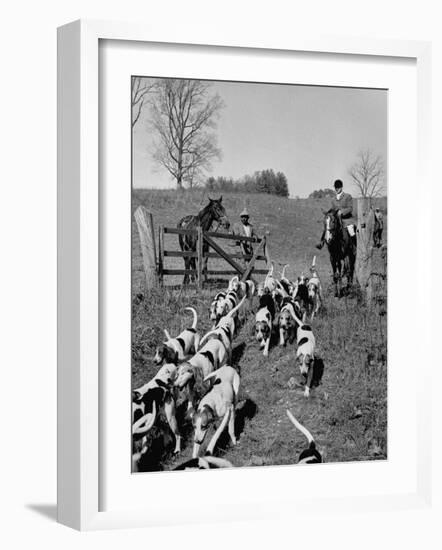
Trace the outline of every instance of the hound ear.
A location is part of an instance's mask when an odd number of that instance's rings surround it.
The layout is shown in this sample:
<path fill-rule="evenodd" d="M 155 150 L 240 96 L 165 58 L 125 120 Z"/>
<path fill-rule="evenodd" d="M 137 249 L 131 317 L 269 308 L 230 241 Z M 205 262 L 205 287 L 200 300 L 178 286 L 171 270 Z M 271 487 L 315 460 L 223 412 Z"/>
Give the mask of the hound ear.
<path fill-rule="evenodd" d="M 222 194 L 218 200 L 218 201 L 221 205 L 223 197 Z"/>

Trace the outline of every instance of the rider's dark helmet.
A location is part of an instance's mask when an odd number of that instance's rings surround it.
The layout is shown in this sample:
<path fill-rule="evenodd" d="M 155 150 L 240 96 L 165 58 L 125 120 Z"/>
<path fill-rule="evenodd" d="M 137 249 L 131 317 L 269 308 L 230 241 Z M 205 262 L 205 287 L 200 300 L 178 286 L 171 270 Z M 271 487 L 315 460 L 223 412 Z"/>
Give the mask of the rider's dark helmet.
<path fill-rule="evenodd" d="M 337 189 L 342 189 L 343 187 L 343 183 L 340 179 L 336 179 L 338 180 L 335 180 L 334 184 L 334 188 Z"/>

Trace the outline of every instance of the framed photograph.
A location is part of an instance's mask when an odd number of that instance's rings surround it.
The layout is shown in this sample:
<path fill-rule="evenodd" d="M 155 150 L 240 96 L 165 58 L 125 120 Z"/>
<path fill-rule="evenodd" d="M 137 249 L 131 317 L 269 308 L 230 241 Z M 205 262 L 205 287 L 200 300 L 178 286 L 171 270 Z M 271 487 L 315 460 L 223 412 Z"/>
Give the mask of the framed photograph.
<path fill-rule="evenodd" d="M 428 315 L 430 304 L 424 288 L 418 285 L 410 298 L 410 281 L 423 280 L 431 268 L 430 247 L 419 246 L 419 235 L 428 233 L 431 184 L 428 177 L 430 45 L 426 43 L 334 38 L 310 40 L 299 37 L 272 44 L 225 35 L 207 42 L 205 38 L 158 34 L 133 24 L 78 21 L 59 28 L 58 55 L 58 284 L 58 521 L 79 530 L 280 517 L 334 507 L 344 513 L 357 503 L 364 511 L 427 505 L 431 483 L 428 385 L 430 381 L 431 342 L 424 332 L 418 357 L 403 346 L 404 337 L 415 335 L 413 324 Z M 187 495 L 185 508 L 174 494 Z"/>

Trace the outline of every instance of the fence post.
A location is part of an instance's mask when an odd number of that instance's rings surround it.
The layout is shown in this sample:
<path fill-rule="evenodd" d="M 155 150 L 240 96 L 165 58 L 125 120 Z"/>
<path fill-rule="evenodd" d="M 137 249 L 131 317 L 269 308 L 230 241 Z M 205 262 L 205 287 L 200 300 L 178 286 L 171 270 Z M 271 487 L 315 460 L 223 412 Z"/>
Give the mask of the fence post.
<path fill-rule="evenodd" d="M 163 282 L 164 282 L 163 278 L 164 260 L 164 227 L 159 225 L 158 244 L 158 277 L 160 286 L 163 286 Z"/>
<path fill-rule="evenodd" d="M 145 290 L 147 291 L 157 285 L 156 260 L 155 240 L 154 235 L 153 216 L 146 208 L 140 205 L 136 210 L 134 214 L 135 219 L 139 233 L 145 277 Z"/>
<path fill-rule="evenodd" d="M 198 289 L 201 290 L 203 286 L 203 275 L 202 271 L 203 261 L 203 234 L 202 227 L 198 225 L 197 231 L 198 229 L 197 240 L 197 279 Z"/>
<path fill-rule="evenodd" d="M 373 241 L 374 219 L 374 213 L 371 206 L 371 202 L 369 198 L 357 198 L 358 209 L 357 236 L 357 248 L 355 270 L 356 276 L 362 291 L 366 296 L 367 304 L 371 304 L 373 293 L 372 263 L 373 257 Z"/>
<path fill-rule="evenodd" d="M 262 247 L 265 251 L 266 249 L 266 237 L 264 236 L 258 245 L 255 249 L 254 253 L 251 259 L 247 265 L 245 270 L 242 275 L 241 280 L 241 281 L 245 281 L 246 280 L 250 277 L 254 267 L 255 262 L 257 257 L 260 253 Z"/>

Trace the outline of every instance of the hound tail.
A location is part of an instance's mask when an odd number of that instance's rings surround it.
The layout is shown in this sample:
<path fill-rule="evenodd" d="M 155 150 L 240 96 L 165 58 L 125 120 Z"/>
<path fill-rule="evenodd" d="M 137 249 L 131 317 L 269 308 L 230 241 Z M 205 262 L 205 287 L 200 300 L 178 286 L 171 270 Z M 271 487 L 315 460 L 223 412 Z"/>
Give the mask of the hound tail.
<path fill-rule="evenodd" d="M 303 426 L 297 421 L 290 411 L 291 410 L 287 410 L 287 416 L 297 429 L 303 433 L 307 439 L 310 446 L 313 442 L 314 444 L 314 439 L 310 432 Z"/>
<path fill-rule="evenodd" d="M 167 329 L 163 329 L 167 340 L 171 340 L 172 339 Z"/>
<path fill-rule="evenodd" d="M 193 320 L 192 329 L 195 330 L 197 325 L 197 319 L 198 319 L 196 310 L 192 307 L 186 307 L 185 310 L 190 311 L 193 313 Z"/>
<path fill-rule="evenodd" d="M 225 317 L 232 317 L 234 313 L 236 313 L 237 312 L 244 302 L 247 296 L 245 294 L 238 304 L 229 312 L 227 314 Z"/>
<path fill-rule="evenodd" d="M 217 329 L 214 329 L 205 334 L 201 339 L 198 346 L 198 349 L 201 349 L 203 342 L 207 339 L 212 335 L 217 335 L 218 333 Z M 197 349 L 196 351 L 198 351 Z"/>
<path fill-rule="evenodd" d="M 285 275 L 286 270 L 289 266 L 291 264 L 284 264 L 282 271 L 280 275 L 281 275 L 281 279 L 285 279 L 286 278 Z"/>
<path fill-rule="evenodd" d="M 153 405 L 152 412 L 146 414 L 140 418 L 133 424 L 132 429 L 132 433 L 133 437 L 139 438 L 143 436 L 151 430 L 155 421 L 156 417 L 156 404 L 153 400 Z"/>
<path fill-rule="evenodd" d="M 268 272 L 265 278 L 264 286 L 266 286 L 268 278 L 271 277 L 273 277 L 274 266 L 274 262 L 272 261 Z"/>

